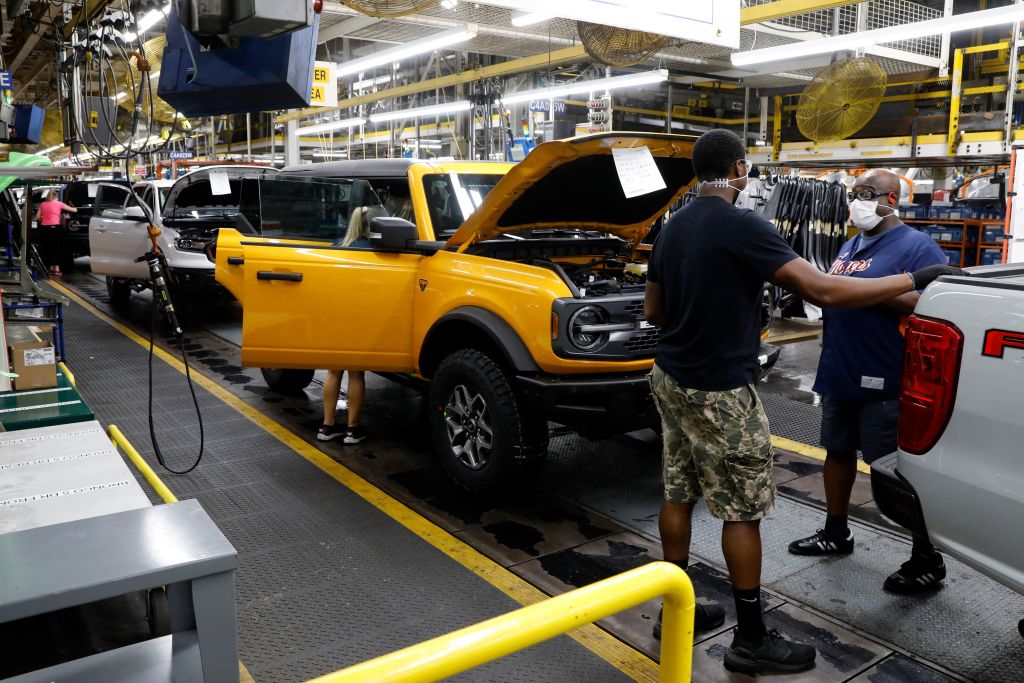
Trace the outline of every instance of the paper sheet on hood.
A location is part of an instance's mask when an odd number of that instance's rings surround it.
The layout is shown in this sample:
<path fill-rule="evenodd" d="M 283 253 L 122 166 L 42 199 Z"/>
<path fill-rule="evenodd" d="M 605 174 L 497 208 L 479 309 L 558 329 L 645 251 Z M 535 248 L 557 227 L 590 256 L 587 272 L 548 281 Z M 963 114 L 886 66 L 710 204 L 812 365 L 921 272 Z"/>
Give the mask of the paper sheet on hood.
<path fill-rule="evenodd" d="M 210 190 L 212 195 L 231 195 L 230 181 L 226 172 L 222 170 L 215 170 L 210 172 L 209 176 Z"/>
<path fill-rule="evenodd" d="M 666 184 L 656 164 L 649 148 L 645 146 L 630 148 L 613 148 L 612 153 L 617 173 L 626 198 L 631 198 L 664 189 Z"/>

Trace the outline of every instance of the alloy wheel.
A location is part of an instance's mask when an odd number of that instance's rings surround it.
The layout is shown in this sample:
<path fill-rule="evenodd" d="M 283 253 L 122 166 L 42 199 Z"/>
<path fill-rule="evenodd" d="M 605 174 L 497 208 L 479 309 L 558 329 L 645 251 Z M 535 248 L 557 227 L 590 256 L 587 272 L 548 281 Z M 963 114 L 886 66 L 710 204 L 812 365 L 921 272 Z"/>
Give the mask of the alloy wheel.
<path fill-rule="evenodd" d="M 494 440 L 490 417 L 486 401 L 481 394 L 473 392 L 464 385 L 457 385 L 452 391 L 444 410 L 444 417 L 450 447 L 457 460 L 470 469 L 479 470 L 486 465 L 492 453 Z"/>

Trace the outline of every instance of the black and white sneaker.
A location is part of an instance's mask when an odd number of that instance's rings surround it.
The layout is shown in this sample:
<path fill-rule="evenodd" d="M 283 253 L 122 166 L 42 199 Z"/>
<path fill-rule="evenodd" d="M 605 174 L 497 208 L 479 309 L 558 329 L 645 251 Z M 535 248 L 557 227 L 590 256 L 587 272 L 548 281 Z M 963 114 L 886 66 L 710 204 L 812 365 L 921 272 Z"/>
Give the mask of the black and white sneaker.
<path fill-rule="evenodd" d="M 320 441 L 331 441 L 346 435 L 346 428 L 335 425 L 321 425 L 318 430 L 316 438 Z"/>
<path fill-rule="evenodd" d="M 776 630 L 769 631 L 759 642 L 745 640 L 740 635 L 738 629 L 734 629 L 734 639 L 724 658 L 724 667 L 730 671 L 754 675 L 766 672 L 792 673 L 808 670 L 815 665 L 816 651 L 813 647 L 787 640 Z"/>
<path fill-rule="evenodd" d="M 826 534 L 825 529 L 819 529 L 815 534 L 792 542 L 788 547 L 790 553 L 798 555 L 812 556 L 831 555 L 844 555 L 852 553 L 854 546 L 853 532 L 848 529 L 846 538 L 836 538 Z"/>
<path fill-rule="evenodd" d="M 362 427 L 358 425 L 348 427 L 345 431 L 344 443 L 348 445 L 352 445 L 360 443 L 369 436 L 367 431 Z"/>
<path fill-rule="evenodd" d="M 694 618 L 694 632 L 705 632 L 721 626 L 724 622 L 725 618 L 725 613 L 723 609 L 716 605 L 705 605 L 698 602 L 695 607 Z M 663 610 L 659 610 L 659 614 L 656 623 L 653 628 L 653 637 L 658 640 L 661 640 L 662 626 L 662 616 Z"/>
<path fill-rule="evenodd" d="M 884 589 L 890 592 L 902 594 L 912 594 L 935 590 L 940 587 L 942 581 L 946 576 L 946 570 L 942 557 L 937 551 L 930 555 L 913 555 L 910 560 L 902 564 L 900 569 L 888 577 L 884 583 Z"/>

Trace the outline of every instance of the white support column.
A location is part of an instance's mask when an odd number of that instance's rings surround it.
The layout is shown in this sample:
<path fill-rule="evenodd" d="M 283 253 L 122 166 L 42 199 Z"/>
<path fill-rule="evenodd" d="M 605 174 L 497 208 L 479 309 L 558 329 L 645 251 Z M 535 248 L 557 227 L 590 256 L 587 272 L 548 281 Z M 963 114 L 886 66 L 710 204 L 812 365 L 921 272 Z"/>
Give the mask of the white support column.
<path fill-rule="evenodd" d="M 939 68 L 939 76 L 944 78 L 948 76 L 949 72 L 950 41 L 950 33 L 947 32 L 941 35 L 940 59 L 941 65 Z M 943 13 L 945 17 L 952 15 L 953 11 L 954 0 L 945 0 Z"/>
<path fill-rule="evenodd" d="M 287 127 L 284 148 L 286 166 L 297 164 L 299 163 L 299 150 L 298 121 L 294 119 L 287 121 Z"/>
<path fill-rule="evenodd" d="M 1009 228 L 1010 236 L 1008 246 L 1007 263 L 1019 263 L 1024 262 L 1024 166 L 1024 156 L 1022 148 L 1014 148 L 1010 151 L 1016 158 L 1014 166 L 1014 173 L 1011 186 L 1009 190 L 1016 193 L 1012 200 L 1012 205 L 1009 215 Z"/>

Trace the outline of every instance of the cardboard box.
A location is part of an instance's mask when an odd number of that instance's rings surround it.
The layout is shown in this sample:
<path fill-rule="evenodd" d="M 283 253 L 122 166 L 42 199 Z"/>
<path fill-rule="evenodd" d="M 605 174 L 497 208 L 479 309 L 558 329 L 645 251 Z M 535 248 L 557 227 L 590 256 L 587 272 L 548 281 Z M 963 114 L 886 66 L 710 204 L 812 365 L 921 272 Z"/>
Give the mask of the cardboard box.
<path fill-rule="evenodd" d="M 14 391 L 56 387 L 57 383 L 55 350 L 50 340 L 42 341 L 23 341 L 13 342 L 10 347 L 10 353 L 11 371 L 18 376 L 13 381 Z"/>

